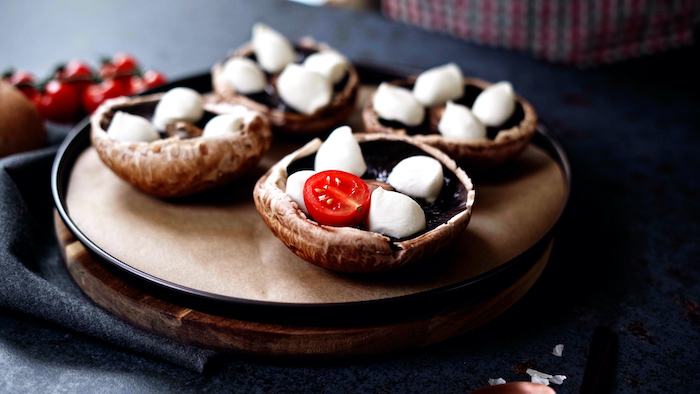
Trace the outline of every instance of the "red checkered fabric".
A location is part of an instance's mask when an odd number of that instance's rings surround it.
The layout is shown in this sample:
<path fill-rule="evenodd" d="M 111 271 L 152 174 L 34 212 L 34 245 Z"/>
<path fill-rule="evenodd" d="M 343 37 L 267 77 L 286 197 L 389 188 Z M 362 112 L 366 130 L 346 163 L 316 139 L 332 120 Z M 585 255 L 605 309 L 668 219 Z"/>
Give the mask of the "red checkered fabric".
<path fill-rule="evenodd" d="M 530 52 L 535 56 L 549 61 L 587 66 L 603 64 L 693 44 L 693 24 L 700 16 L 700 1 L 696 0 L 454 0 L 382 0 L 382 11 L 389 18 L 435 31 L 446 33 L 481 44 Z"/>

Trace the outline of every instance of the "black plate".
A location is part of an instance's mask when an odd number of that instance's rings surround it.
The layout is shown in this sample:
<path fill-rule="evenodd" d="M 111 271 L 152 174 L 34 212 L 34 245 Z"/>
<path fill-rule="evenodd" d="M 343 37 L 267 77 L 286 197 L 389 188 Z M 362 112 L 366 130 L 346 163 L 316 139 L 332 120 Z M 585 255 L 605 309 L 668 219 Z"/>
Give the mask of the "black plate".
<path fill-rule="evenodd" d="M 428 291 L 385 299 L 342 303 L 287 303 L 252 300 L 220 295 L 194 289 L 167 281 L 138 270 L 108 254 L 86 237 L 72 221 L 66 205 L 66 196 L 69 178 L 74 164 L 80 153 L 90 145 L 90 125 L 87 119 L 76 126 L 62 144 L 53 163 L 51 179 L 52 194 L 58 213 L 69 230 L 105 268 L 126 282 L 157 297 L 179 305 L 212 314 L 250 321 L 299 325 L 320 325 L 375 324 L 383 322 L 417 319 L 431 316 L 452 304 L 470 302 L 476 303 L 494 296 L 523 275 L 538 260 L 551 240 L 563 213 L 563 209 L 553 226 L 537 243 L 515 258 L 481 275 L 450 285 Z M 561 167 L 566 186 L 564 208 L 568 203 L 571 181 L 571 169 L 563 147 L 541 124 L 531 142 L 545 150 Z M 210 73 L 206 73 L 176 81 L 144 93 L 148 94 L 165 91 L 177 86 L 186 86 L 203 93 L 212 91 Z M 371 84 L 403 78 L 406 74 L 373 66 L 357 65 L 362 82 Z"/>

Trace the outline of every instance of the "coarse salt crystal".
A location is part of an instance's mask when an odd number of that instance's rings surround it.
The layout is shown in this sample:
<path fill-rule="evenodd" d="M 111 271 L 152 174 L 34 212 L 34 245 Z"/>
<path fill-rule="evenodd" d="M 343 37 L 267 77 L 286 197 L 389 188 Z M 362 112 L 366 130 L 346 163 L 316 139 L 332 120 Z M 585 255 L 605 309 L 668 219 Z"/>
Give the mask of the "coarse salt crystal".
<path fill-rule="evenodd" d="M 559 344 L 555 346 L 552 352 L 553 355 L 558 357 L 562 357 L 563 353 L 564 346 L 563 344 Z"/>
<path fill-rule="evenodd" d="M 500 378 L 492 379 L 488 379 L 488 381 L 489 385 L 493 386 L 494 385 L 505 384 L 506 382 L 504 379 L 499 377 Z"/>

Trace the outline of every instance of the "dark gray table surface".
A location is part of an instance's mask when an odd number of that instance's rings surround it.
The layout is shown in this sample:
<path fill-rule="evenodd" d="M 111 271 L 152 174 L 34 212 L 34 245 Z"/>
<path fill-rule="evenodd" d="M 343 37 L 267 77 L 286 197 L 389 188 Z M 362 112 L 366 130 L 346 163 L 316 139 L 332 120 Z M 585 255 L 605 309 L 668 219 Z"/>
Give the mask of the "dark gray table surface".
<path fill-rule="evenodd" d="M 542 120 L 565 145 L 574 170 L 573 194 L 551 260 L 542 278 L 521 302 L 485 327 L 441 344 L 387 356 L 319 363 L 304 363 L 234 358 L 201 375 L 13 311 L 0 309 L 0 392 L 177 392 L 181 391 L 290 392 L 466 392 L 486 384 L 489 378 L 502 377 L 509 381 L 530 379 L 520 369 L 525 366 L 569 377 L 557 392 L 578 392 L 594 327 L 604 325 L 616 331 L 618 342 L 611 392 L 700 392 L 697 370 L 700 359 L 700 260 L 698 256 L 700 178 L 697 174 L 700 143 L 697 48 L 689 48 L 590 70 L 546 64 L 521 54 L 482 47 L 390 22 L 376 14 L 362 14 L 274 1 L 129 1 L 3 1 L 0 5 L 0 70 L 13 65 L 44 76 L 57 62 L 79 57 L 94 63 L 100 56 L 126 50 L 139 58 L 144 66 L 160 69 L 174 79 L 204 72 L 229 51 L 249 39 L 252 23 L 263 20 L 292 39 L 307 35 L 329 42 L 351 59 L 405 69 L 424 69 L 454 60 L 466 74 L 493 81 L 510 80 L 518 92 L 534 104 Z M 564 343 L 564 358 L 551 356 L 553 346 Z"/>

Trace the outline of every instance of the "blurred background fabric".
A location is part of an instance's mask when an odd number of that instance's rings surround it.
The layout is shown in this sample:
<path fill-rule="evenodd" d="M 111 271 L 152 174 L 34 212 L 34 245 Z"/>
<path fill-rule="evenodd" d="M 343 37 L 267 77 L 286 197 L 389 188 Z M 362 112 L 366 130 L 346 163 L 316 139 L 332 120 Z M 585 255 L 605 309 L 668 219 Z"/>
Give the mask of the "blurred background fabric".
<path fill-rule="evenodd" d="M 537 58 L 552 62 L 569 64 L 584 67 L 596 66 L 691 45 L 694 41 L 693 28 L 697 26 L 700 19 L 700 1 L 694 0 L 457 0 L 381 0 L 381 11 L 387 18 L 436 32 L 440 32 L 480 44 L 530 53 Z"/>

